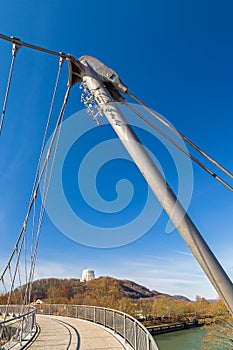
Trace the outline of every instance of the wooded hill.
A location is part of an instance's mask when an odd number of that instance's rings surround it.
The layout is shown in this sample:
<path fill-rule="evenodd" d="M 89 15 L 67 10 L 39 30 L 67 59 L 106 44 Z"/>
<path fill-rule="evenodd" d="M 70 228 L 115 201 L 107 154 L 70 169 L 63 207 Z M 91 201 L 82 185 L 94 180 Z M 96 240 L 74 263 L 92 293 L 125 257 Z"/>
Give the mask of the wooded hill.
<path fill-rule="evenodd" d="M 40 299 L 50 301 L 54 303 L 72 301 L 79 304 L 91 302 L 92 305 L 95 300 L 99 304 L 102 299 L 110 298 L 115 299 L 128 298 L 126 299 L 135 300 L 149 298 L 155 298 L 163 296 L 176 300 L 181 300 L 190 301 L 186 297 L 180 296 L 173 296 L 153 290 L 152 291 L 147 288 L 132 281 L 126 280 L 121 280 L 110 277 L 100 277 L 100 278 L 86 282 L 82 282 L 78 279 L 59 279 L 51 278 L 38 280 L 33 283 L 32 292 L 32 300 Z"/>
<path fill-rule="evenodd" d="M 44 303 L 63 304 L 103 306 L 103 307 L 116 309 L 127 313 L 133 316 L 153 323 L 160 322 L 180 322 L 203 318 L 206 319 L 211 318 L 211 322 L 215 319 L 223 318 L 226 320 L 229 314 L 221 299 L 214 302 L 209 302 L 205 299 L 197 296 L 195 301 L 191 301 L 185 297 L 181 296 L 173 296 L 159 292 L 155 290 L 151 290 L 132 281 L 126 280 L 120 280 L 110 277 L 101 277 L 94 280 L 86 282 L 81 282 L 77 279 L 59 279 L 53 278 L 37 280 L 32 285 L 31 302 L 41 299 Z M 22 304 L 22 299 L 26 286 L 21 289 L 17 288 L 12 292 L 12 304 Z M 0 294 L 0 304 L 6 304 L 8 299 L 8 293 Z"/>
<path fill-rule="evenodd" d="M 152 320 L 153 325 L 157 322 L 176 322 L 189 321 L 194 319 L 210 317 L 212 318 L 219 317 L 226 317 L 228 313 L 222 301 L 220 300 L 210 303 L 205 299 L 197 296 L 195 301 L 191 301 L 185 297 L 177 295 L 173 296 L 159 292 L 155 290 L 151 290 L 132 281 L 126 280 L 121 280 L 110 277 L 101 277 L 94 280 L 86 282 L 81 282 L 77 279 L 57 279 L 53 278 L 38 280 L 33 283 L 31 300 L 34 301 L 40 298 L 44 303 L 65 304 L 69 304 L 78 305 L 82 304 L 100 306 L 116 309 L 127 313 L 135 317 L 145 320 Z"/>

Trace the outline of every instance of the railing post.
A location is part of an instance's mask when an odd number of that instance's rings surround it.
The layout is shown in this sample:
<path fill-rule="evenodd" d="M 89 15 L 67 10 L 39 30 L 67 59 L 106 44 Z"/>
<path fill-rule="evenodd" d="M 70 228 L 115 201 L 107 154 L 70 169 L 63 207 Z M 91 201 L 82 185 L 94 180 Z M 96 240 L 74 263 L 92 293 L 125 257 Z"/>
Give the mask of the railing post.
<path fill-rule="evenodd" d="M 34 312 L 33 315 L 33 325 L 32 328 L 33 326 L 33 330 L 36 324 L 36 312 Z"/>
<path fill-rule="evenodd" d="M 93 320 L 95 324 L 96 322 L 96 307 L 94 305 L 94 318 L 93 316 L 94 320 Z"/>
<path fill-rule="evenodd" d="M 147 350 L 150 350 L 150 342 L 149 335 L 148 333 L 146 338 L 147 346 Z"/>
<path fill-rule="evenodd" d="M 104 327 L 106 327 L 106 309 L 104 307 Z"/>
<path fill-rule="evenodd" d="M 20 340 L 20 345 L 22 345 L 23 330 L 24 317 L 23 315 L 22 319 L 21 328 L 20 337 L 19 342 Z"/>
<path fill-rule="evenodd" d="M 124 313 L 124 318 L 123 331 L 124 340 L 126 340 L 126 316 Z"/>
<path fill-rule="evenodd" d="M 135 346 L 135 350 L 137 350 L 137 325 L 135 321 L 134 324 L 134 334 Z"/>
<path fill-rule="evenodd" d="M 77 319 L 78 317 L 78 306 L 76 304 L 76 312 L 75 315 Z"/>
<path fill-rule="evenodd" d="M 114 333 L 116 330 L 116 313 L 117 312 L 113 311 L 113 327 Z"/>

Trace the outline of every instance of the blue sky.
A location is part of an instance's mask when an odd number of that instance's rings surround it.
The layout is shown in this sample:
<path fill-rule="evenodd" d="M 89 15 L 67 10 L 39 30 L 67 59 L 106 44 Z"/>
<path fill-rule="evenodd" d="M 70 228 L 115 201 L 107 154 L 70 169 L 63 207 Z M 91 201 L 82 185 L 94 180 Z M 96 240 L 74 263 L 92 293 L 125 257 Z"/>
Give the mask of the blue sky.
<path fill-rule="evenodd" d="M 179 130 L 233 172 L 232 140 L 233 86 L 233 49 L 232 42 L 233 26 L 232 22 L 233 6 L 232 1 L 174 1 L 170 0 L 156 1 L 119 1 L 115 3 L 101 0 L 85 2 L 73 1 L 8 1 L 2 0 L 0 13 L 1 33 L 58 51 L 70 53 L 77 58 L 85 54 L 95 56 L 117 71 L 123 80 L 138 97 L 164 116 Z M 167 234 L 166 229 L 168 217 L 162 212 L 155 224 L 137 240 L 123 246 L 104 249 L 86 246 L 73 241 L 59 231 L 46 215 L 38 255 L 36 278 L 51 277 L 80 277 L 82 269 L 92 267 L 98 276 L 104 275 L 133 280 L 150 288 L 172 294 L 183 294 L 193 299 L 197 294 L 210 298 L 215 297 L 216 293 L 188 249 L 177 231 Z M 10 253 L 25 215 L 34 176 L 58 65 L 58 58 L 21 48 L 17 57 L 3 133 L 0 139 L 0 165 L 1 179 L 0 188 L 1 256 L 0 261 L 2 268 Z M 140 212 L 146 200 L 147 187 L 134 166 L 130 163 L 125 154 L 116 162 L 106 164 L 97 177 L 97 189 L 106 202 L 116 199 L 115 185 L 119 179 L 129 179 L 135 188 L 132 201 L 126 209 L 106 219 L 106 214 L 101 215 L 81 202 L 80 191 L 77 185 L 78 159 L 96 139 L 97 144 L 115 136 L 108 127 L 94 129 L 96 136 L 86 134 L 79 146 L 75 144 L 70 151 L 63 170 L 64 191 L 73 210 L 94 226 L 125 224 Z M 191 201 L 188 212 L 229 275 L 233 277 L 232 244 L 232 217 L 233 207 L 232 194 L 197 166 L 193 165 L 194 178 Z M 165 148 L 157 141 L 151 151 L 158 161 L 169 183 L 177 190 L 177 175 L 174 161 Z M 0 40 L 0 101 L 3 101 L 11 54 L 11 45 Z M 72 90 L 65 115 L 66 119 L 83 108 L 80 102 L 80 90 L 76 85 Z M 53 127 L 61 105 L 67 82 L 67 67 L 65 62 L 59 87 L 50 133 Z M 80 128 L 96 127 L 83 113 L 80 119 Z M 122 183 L 126 188 L 124 201 L 128 200 L 132 189 L 128 183 Z M 80 188 L 85 190 L 85 182 Z M 148 211 L 153 211 L 152 203 Z M 110 152 L 116 147 L 110 146 Z M 145 223 L 149 220 L 145 215 Z"/>

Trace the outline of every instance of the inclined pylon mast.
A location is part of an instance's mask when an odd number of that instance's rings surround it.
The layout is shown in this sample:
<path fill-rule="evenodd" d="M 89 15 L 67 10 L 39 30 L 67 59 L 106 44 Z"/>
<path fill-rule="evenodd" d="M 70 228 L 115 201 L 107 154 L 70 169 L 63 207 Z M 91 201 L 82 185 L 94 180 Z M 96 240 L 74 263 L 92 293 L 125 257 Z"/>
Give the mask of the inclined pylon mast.
<path fill-rule="evenodd" d="M 78 61 L 70 58 L 69 62 L 70 74 L 69 83 L 72 87 L 77 81 L 82 81 L 85 87 L 89 89 L 99 107 L 105 115 L 128 152 L 139 169 L 166 212 L 183 238 L 203 270 L 218 293 L 223 299 L 230 312 L 233 314 L 233 286 L 231 281 L 200 233 L 178 200 L 161 173 L 129 124 L 122 112 L 117 105 L 115 101 L 122 101 L 123 97 L 118 92 L 127 93 L 127 88 L 120 80 L 118 76 L 115 72 L 93 57 L 87 56 L 83 56 Z"/>

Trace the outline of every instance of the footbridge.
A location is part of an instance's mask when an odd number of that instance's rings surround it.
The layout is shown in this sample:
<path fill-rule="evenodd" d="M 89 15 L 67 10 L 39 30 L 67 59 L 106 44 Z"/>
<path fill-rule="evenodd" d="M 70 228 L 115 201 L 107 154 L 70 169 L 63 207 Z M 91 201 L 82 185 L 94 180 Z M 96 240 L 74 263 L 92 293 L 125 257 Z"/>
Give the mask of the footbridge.
<path fill-rule="evenodd" d="M 9 37 L 0 33 L 0 39 L 12 44 L 12 55 L 0 122 L 1 141 L 4 141 L 5 129 L 4 123 L 17 52 L 26 48 L 55 56 L 58 64 L 58 69 L 43 138 L 41 142 L 41 149 L 25 215 L 14 245 L 0 275 L 0 304 L 6 305 L 1 307 L 0 334 L 0 350 L 33 348 L 46 349 L 105 349 L 131 348 L 137 350 L 153 350 L 158 348 L 153 339 L 144 327 L 133 318 L 119 311 L 96 307 L 86 306 L 57 305 L 43 306 L 37 315 L 35 309 L 31 308 L 32 290 L 42 225 L 51 187 L 57 188 L 58 183 L 62 194 L 62 170 L 56 162 L 62 142 L 65 113 L 71 90 L 77 83 L 82 91 L 81 100 L 86 110 L 97 125 L 101 125 L 99 118 L 105 116 L 109 123 L 145 179 L 154 194 L 184 240 L 195 258 L 232 315 L 233 313 L 233 284 L 221 265 L 167 182 L 160 170 L 136 133 L 136 128 L 132 128 L 125 115 L 126 110 L 132 112 L 135 118 L 139 118 L 175 147 L 228 189 L 233 192 L 229 179 L 233 179 L 233 174 L 191 141 L 164 118 L 136 97 L 122 81 L 116 72 L 92 56 L 82 56 L 78 59 L 71 55 L 54 51 L 25 42 L 16 37 Z M 57 117 L 53 117 L 56 96 L 62 70 L 66 61 L 67 65 L 67 85 Z M 119 232 L 113 230 L 111 235 L 109 231 L 103 238 L 95 232 L 93 241 L 86 243 L 92 247 L 100 247 L 96 242 L 101 241 L 101 248 L 111 248 L 114 241 L 115 246 L 123 244 L 115 240 Z M 181 146 L 180 141 L 188 145 L 202 160 L 198 159 Z M 2 224 L 5 240 L 12 230 Z M 140 112 L 126 100 L 130 99 L 140 105 Z M 8 157 L 9 139 L 6 139 L 4 156 Z M 60 182 L 52 182 L 54 172 L 59 175 Z M 62 199 L 59 195 L 54 198 L 53 207 Z M 61 230 L 64 234 L 73 225 L 69 224 Z M 23 162 L 23 152 L 17 159 Z M 131 242 L 132 238 L 128 237 L 124 244 Z M 221 174 L 219 177 L 212 167 Z M 53 131 L 49 138 L 50 127 Z M 69 222 L 64 211 L 63 216 Z M 106 241 L 110 237 L 111 245 Z M 148 118 L 142 113 L 149 113 Z M 83 135 L 88 131 L 83 129 Z M 128 234 L 126 229 L 124 237 Z M 81 239 L 86 235 L 82 233 Z"/>
<path fill-rule="evenodd" d="M 125 313 L 116 310 L 100 307 L 80 305 L 47 305 L 43 304 L 37 309 L 33 308 L 27 312 L 18 306 L 11 306 L 8 311 L 8 315 L 5 321 L 0 324 L 3 333 L 4 344 L 1 344 L 1 350 L 19 350 L 26 349 L 35 350 L 39 349 L 74 350 L 98 349 L 119 350 L 123 349 L 130 350 L 157 350 L 158 348 L 152 336 L 144 326 L 134 318 Z M 2 316 L 5 311 L 5 306 L 1 306 Z"/>

